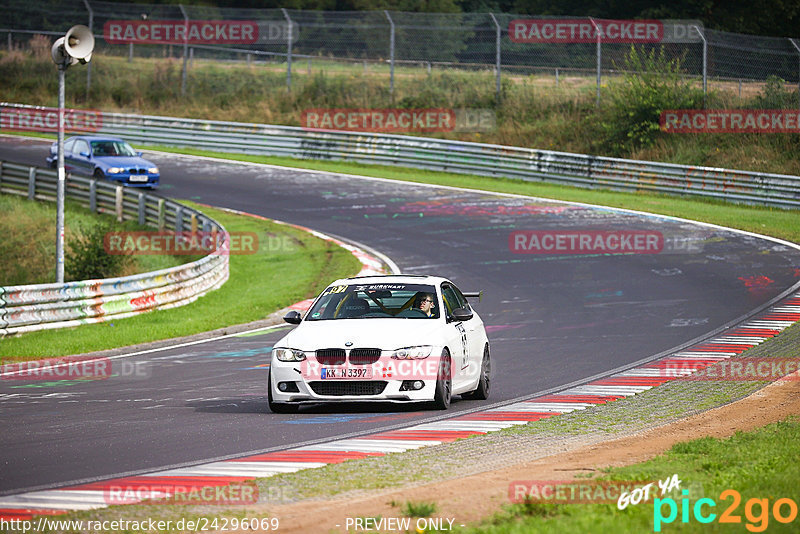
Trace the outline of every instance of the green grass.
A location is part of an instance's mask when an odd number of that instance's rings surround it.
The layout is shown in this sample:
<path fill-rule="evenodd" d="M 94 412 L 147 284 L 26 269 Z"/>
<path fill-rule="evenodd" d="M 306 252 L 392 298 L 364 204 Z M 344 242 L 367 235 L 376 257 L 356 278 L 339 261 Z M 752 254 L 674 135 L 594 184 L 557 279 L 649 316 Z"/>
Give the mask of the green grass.
<path fill-rule="evenodd" d="M 255 255 L 230 255 L 230 278 L 221 288 L 188 305 L 168 310 L 159 310 L 126 319 L 72 328 L 38 332 L 3 339 L 0 343 L 0 356 L 7 360 L 21 360 L 81 353 L 188 335 L 264 318 L 276 310 L 317 294 L 332 280 L 357 273 L 361 266 L 349 252 L 330 242 L 319 239 L 301 230 L 267 221 L 238 215 L 185 202 L 197 208 L 223 224 L 229 232 L 256 232 L 261 246 Z M 270 237 L 273 243 L 286 243 L 277 250 L 263 245 Z"/>
<path fill-rule="evenodd" d="M 501 178 L 494 178 L 406 168 L 343 162 L 335 162 L 214 152 L 192 149 L 159 146 L 154 148 L 169 152 L 215 157 L 226 159 L 383 178 L 420 183 L 425 183 L 586 203 L 636 210 L 705 222 L 772 236 L 800 244 L 800 218 L 795 210 L 734 204 L 720 201 L 644 193 L 629 193 L 606 190 L 588 189 Z"/>
<path fill-rule="evenodd" d="M 4 286 L 51 283 L 56 281 L 55 268 L 56 249 L 55 242 L 56 205 L 48 202 L 30 201 L 25 198 L 4 193 L 0 197 L 0 233 L 4 236 L 0 243 L 0 286 Z M 65 252 L 69 252 L 71 243 L 78 237 L 98 225 L 112 223 L 114 231 L 135 231 L 148 229 L 131 221 L 117 224 L 112 217 L 98 215 L 72 201 L 67 201 L 65 205 Z M 143 255 L 131 258 L 120 272 L 120 276 L 157 270 L 175 266 L 193 260 L 187 256 Z M 71 281 L 68 268 L 66 280 Z"/>
<path fill-rule="evenodd" d="M 800 420 L 794 417 L 751 432 L 739 432 L 727 439 L 703 438 L 675 445 L 670 451 L 649 461 L 625 467 L 609 469 L 600 479 L 622 481 L 662 481 L 676 474 L 681 481 L 681 490 L 688 490 L 688 521 L 684 524 L 681 516 L 683 493 L 676 491 L 663 497 L 658 492 L 656 498 L 675 500 L 678 514 L 672 523 L 661 525 L 661 532 L 760 532 L 765 528 L 769 532 L 797 532 L 799 519 L 783 525 L 772 514 L 775 501 L 784 497 L 800 504 L 800 489 L 796 483 L 800 478 L 800 465 L 797 461 L 797 444 L 800 439 Z M 479 525 L 457 531 L 466 533 L 501 534 L 528 532 L 554 533 L 571 532 L 595 532 L 638 533 L 654 531 L 654 500 L 619 510 L 616 504 L 567 504 L 562 502 L 534 500 L 508 506 L 501 512 Z M 720 496 L 724 490 L 735 490 L 742 497 L 738 507 L 731 510 L 733 516 L 740 516 L 741 524 L 736 526 L 719 523 L 720 514 L 735 504 L 732 497 Z M 712 523 L 702 524 L 693 515 L 694 504 L 701 498 L 709 498 L 716 502 L 716 507 L 702 506 L 703 514 L 715 513 L 717 517 Z M 750 499 L 768 500 L 768 511 L 762 514 L 761 505 L 747 504 Z M 669 516 L 669 504 L 661 504 L 658 508 L 665 518 Z M 789 505 L 783 505 L 781 514 L 789 516 Z"/>

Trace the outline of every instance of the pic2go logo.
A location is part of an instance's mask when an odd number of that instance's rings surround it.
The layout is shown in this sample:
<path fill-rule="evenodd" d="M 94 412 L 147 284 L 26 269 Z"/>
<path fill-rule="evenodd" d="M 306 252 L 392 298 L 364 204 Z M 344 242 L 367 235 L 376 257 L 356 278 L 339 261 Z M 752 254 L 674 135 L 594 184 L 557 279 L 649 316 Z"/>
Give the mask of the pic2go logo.
<path fill-rule="evenodd" d="M 780 523 L 787 524 L 792 522 L 797 518 L 798 512 L 797 503 L 789 498 L 780 498 L 774 501 L 771 508 L 769 499 L 752 498 L 746 501 L 744 508 L 744 514 L 747 521 L 746 529 L 751 532 L 762 532 L 766 530 L 769 524 L 770 511 L 774 519 Z M 700 498 L 691 506 L 688 496 L 689 490 L 682 490 L 683 497 L 680 505 L 681 523 L 690 523 L 690 511 L 696 521 L 705 524 L 713 522 L 717 519 L 717 515 L 710 510 L 718 505 L 712 498 Z M 679 507 L 675 500 L 669 497 L 664 499 L 654 498 L 654 532 L 661 532 L 663 524 L 673 523 L 677 518 L 679 511 Z M 732 499 L 731 503 L 719 517 L 718 522 L 738 524 L 742 523 L 742 517 L 736 513 L 742 499 L 739 492 L 731 488 L 720 493 L 719 500 L 724 501 Z"/>

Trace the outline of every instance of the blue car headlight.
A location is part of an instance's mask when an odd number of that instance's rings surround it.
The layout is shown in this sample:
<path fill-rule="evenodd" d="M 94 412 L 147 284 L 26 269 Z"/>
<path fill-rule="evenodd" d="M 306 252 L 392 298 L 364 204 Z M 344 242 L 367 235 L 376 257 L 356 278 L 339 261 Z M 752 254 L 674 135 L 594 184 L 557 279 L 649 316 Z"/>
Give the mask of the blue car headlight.
<path fill-rule="evenodd" d="M 118 174 L 124 172 L 124 169 L 119 167 L 111 167 L 107 169 L 106 172 L 110 174 Z"/>
<path fill-rule="evenodd" d="M 156 167 L 152 167 L 148 169 L 148 173 L 151 174 L 157 174 L 159 173 L 159 169 Z"/>

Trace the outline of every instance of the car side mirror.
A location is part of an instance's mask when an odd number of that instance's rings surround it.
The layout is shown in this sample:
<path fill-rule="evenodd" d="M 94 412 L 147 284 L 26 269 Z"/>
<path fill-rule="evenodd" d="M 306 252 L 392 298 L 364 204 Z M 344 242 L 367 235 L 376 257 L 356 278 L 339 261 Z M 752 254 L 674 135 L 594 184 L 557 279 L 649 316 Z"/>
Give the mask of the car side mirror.
<path fill-rule="evenodd" d="M 292 310 L 288 312 L 284 317 L 284 321 L 291 324 L 300 324 L 302 319 L 301 314 L 297 311 Z"/>
<path fill-rule="evenodd" d="M 463 307 L 461 308 L 456 308 L 452 314 L 455 320 L 460 321 L 469 321 L 473 316 L 473 312 L 469 308 Z"/>
<path fill-rule="evenodd" d="M 143 152 L 139 151 L 140 152 L 136 152 L 137 157 L 141 157 L 143 156 Z"/>
<path fill-rule="evenodd" d="M 87 158 L 91 158 L 91 153 L 89 152 L 87 152 L 83 151 L 85 152 L 80 152 L 80 155 Z"/>

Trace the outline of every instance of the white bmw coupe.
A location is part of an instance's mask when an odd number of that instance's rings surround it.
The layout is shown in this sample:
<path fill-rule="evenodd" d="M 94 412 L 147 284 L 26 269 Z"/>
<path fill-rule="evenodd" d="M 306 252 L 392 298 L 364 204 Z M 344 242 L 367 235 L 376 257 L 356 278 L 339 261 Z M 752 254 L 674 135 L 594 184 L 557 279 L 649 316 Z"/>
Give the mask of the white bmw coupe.
<path fill-rule="evenodd" d="M 296 311 L 289 312 L 283 320 L 299 325 L 273 346 L 268 383 L 268 397 L 271 410 L 279 413 L 294 412 L 303 403 L 373 401 L 396 402 L 426 402 L 438 409 L 448 409 L 453 394 L 472 399 L 486 399 L 489 393 L 491 369 L 489 344 L 483 323 L 467 302 L 465 295 L 448 279 L 429 276 L 389 275 L 350 278 L 335 281 L 318 296 L 304 317 Z M 465 293 L 469 297 L 478 297 L 480 293 Z"/>

